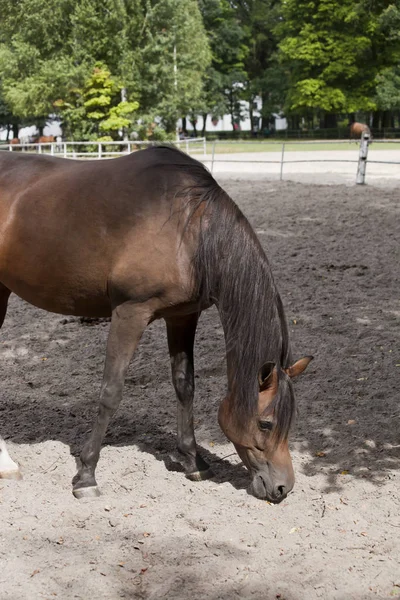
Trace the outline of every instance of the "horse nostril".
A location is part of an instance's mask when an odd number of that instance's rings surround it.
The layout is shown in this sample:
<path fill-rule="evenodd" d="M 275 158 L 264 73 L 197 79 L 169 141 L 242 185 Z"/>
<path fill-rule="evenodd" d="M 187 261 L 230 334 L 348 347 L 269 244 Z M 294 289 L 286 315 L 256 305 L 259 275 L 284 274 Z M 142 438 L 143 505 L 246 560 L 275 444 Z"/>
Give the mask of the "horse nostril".
<path fill-rule="evenodd" d="M 286 494 L 285 487 L 286 486 L 281 485 L 276 487 L 276 495 L 278 498 L 284 496 Z"/>

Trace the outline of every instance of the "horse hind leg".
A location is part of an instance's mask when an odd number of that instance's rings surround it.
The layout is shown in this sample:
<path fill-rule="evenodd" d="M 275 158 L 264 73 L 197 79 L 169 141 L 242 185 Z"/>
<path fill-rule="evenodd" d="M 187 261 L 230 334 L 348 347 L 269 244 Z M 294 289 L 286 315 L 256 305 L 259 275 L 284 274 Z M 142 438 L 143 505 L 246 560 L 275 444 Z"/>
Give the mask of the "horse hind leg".
<path fill-rule="evenodd" d="M 0 479 L 21 479 L 21 474 L 18 466 L 11 458 L 8 452 L 5 441 L 0 435 Z M 2 325 L 6 315 L 9 296 L 10 296 L 11 291 L 0 283 L 0 328 Z"/>

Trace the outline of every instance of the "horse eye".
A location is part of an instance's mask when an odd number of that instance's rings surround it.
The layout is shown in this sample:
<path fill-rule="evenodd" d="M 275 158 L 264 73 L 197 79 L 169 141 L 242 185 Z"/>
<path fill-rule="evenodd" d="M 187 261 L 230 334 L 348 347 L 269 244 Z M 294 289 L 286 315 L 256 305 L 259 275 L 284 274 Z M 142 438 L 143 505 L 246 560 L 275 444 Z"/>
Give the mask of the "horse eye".
<path fill-rule="evenodd" d="M 259 426 L 261 430 L 266 431 L 271 431 L 273 428 L 273 422 L 269 421 L 259 421 Z"/>

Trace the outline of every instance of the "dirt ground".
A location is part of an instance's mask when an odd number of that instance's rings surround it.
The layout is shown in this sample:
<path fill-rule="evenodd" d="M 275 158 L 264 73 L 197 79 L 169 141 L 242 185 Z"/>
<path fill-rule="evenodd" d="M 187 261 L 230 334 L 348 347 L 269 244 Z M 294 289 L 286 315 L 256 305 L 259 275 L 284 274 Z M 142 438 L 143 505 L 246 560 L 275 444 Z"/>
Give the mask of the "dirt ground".
<path fill-rule="evenodd" d="M 214 464 L 215 479 L 198 483 L 189 482 L 182 474 L 168 471 L 164 463 L 175 442 L 175 396 L 171 385 L 164 323 L 156 322 L 146 331 L 127 378 L 124 401 L 109 430 L 96 476 L 103 495 L 98 500 L 75 501 L 70 489 L 76 454 L 95 416 L 109 323 L 92 324 L 39 311 L 13 296 L 1 336 L 0 431 L 6 436 L 11 456 L 20 463 L 25 478 L 20 482 L 0 481 L 0 600 L 72 599 L 221 600 L 249 599 L 262 600 L 360 600 L 400 596 L 400 486 L 399 317 L 400 241 L 399 191 L 392 189 L 313 185 L 232 179 L 222 183 L 249 218 L 266 249 L 286 307 L 295 355 L 314 354 L 316 359 L 296 384 L 298 418 L 290 441 L 297 480 L 293 492 L 278 507 L 247 495 L 248 475 L 217 425 L 217 407 L 226 387 L 223 334 L 215 309 L 203 313 L 197 337 L 196 435 L 203 456 Z"/>

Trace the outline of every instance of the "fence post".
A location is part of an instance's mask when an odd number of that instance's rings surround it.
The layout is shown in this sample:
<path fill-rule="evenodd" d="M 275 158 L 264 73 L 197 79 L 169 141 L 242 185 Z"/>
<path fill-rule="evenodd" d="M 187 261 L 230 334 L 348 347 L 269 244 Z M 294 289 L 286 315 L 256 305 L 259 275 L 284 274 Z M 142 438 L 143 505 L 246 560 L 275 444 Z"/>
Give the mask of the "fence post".
<path fill-rule="evenodd" d="M 283 176 L 283 170 L 284 158 L 285 146 L 285 142 L 283 142 L 282 147 L 281 157 L 280 174 L 280 179 L 282 182 Z"/>
<path fill-rule="evenodd" d="M 9 147 L 9 151 L 12 151 L 12 146 L 10 143 Z"/>
<path fill-rule="evenodd" d="M 64 141 L 63 146 L 63 150 L 64 158 L 68 157 L 67 156 L 67 145 Z"/>
<path fill-rule="evenodd" d="M 368 150 L 370 138 L 369 134 L 364 132 L 361 137 L 360 144 L 359 159 L 357 172 L 356 183 L 359 184 L 365 184 L 366 165 L 367 163 Z"/>
<path fill-rule="evenodd" d="M 187 139 L 186 142 L 186 153 L 189 154 L 189 143 Z"/>
<path fill-rule="evenodd" d="M 54 145 L 55 144 L 51 143 L 51 155 L 54 155 Z"/>
<path fill-rule="evenodd" d="M 42 148 L 40 143 L 39 142 L 37 146 L 38 150 L 38 153 L 41 154 L 42 152 Z"/>
<path fill-rule="evenodd" d="M 132 142 L 128 141 L 128 153 L 131 153 L 131 143 Z"/>
<path fill-rule="evenodd" d="M 216 142 L 214 139 L 212 150 L 211 170 L 211 174 L 213 174 L 214 160 L 215 152 Z"/>
<path fill-rule="evenodd" d="M 100 159 L 102 156 L 102 143 L 100 142 L 98 142 L 98 158 Z"/>
<path fill-rule="evenodd" d="M 206 155 L 206 139 L 204 136 L 203 141 L 203 154 L 205 158 Z"/>

